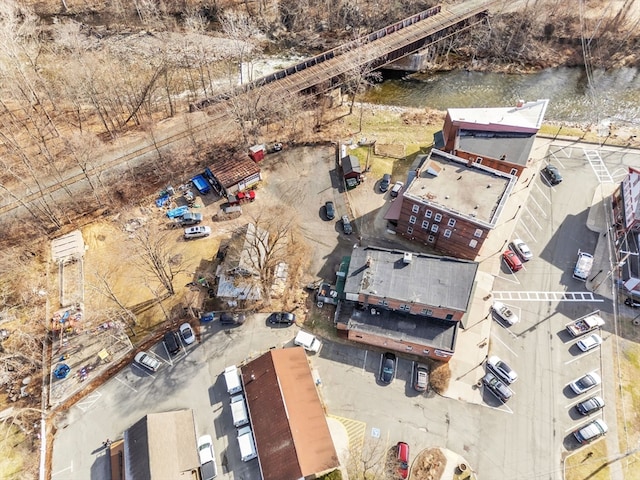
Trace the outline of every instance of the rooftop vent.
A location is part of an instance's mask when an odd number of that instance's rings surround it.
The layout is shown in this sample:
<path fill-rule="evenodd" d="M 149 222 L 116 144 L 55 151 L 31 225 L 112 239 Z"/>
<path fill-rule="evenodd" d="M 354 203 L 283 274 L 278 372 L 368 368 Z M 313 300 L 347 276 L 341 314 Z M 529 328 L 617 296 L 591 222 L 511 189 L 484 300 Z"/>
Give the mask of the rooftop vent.
<path fill-rule="evenodd" d="M 522 108 L 524 105 L 524 100 L 520 99 L 519 99 L 516 104 L 517 108 Z"/>
<path fill-rule="evenodd" d="M 412 261 L 412 253 L 408 252 L 404 252 L 403 259 L 403 263 L 406 264 L 410 264 Z"/>

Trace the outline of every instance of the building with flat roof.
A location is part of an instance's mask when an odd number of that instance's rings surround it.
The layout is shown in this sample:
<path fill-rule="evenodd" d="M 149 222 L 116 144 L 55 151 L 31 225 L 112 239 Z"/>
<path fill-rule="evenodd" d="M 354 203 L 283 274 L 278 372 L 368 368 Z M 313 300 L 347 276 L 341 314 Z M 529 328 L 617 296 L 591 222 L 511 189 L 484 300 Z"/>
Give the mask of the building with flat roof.
<path fill-rule="evenodd" d="M 345 304 L 341 306 L 336 319 L 338 329 L 347 330 L 349 340 L 385 347 L 404 352 L 411 351 L 416 354 L 446 361 L 453 354 L 458 323 L 462 322 L 469 307 L 478 266 L 475 262 L 420 253 L 416 253 L 370 246 L 353 250 L 346 276 L 344 291 Z"/>
<path fill-rule="evenodd" d="M 261 472 L 262 480 L 294 480 L 315 478 L 338 467 L 339 462 L 316 385 L 313 379 L 306 353 L 302 346 L 271 350 L 241 367 L 242 379 Z"/>
<path fill-rule="evenodd" d="M 517 181 L 516 176 L 478 164 L 469 164 L 462 159 L 434 148 L 429 155 L 418 156 L 416 169 L 410 173 L 408 185 L 398 201 L 394 202 L 385 217 L 397 221 L 396 232 L 410 239 L 420 242 L 440 252 L 454 257 L 472 260 L 477 256 L 490 231 L 494 228 Z"/>

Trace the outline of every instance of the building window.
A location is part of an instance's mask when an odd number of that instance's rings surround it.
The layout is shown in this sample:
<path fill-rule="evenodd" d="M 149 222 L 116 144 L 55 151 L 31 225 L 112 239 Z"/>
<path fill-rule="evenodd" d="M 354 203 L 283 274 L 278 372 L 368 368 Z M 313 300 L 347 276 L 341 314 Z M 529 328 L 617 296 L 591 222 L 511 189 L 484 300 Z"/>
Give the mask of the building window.
<path fill-rule="evenodd" d="M 435 241 L 435 237 L 433 235 L 429 235 L 427 240 L 428 240 L 429 243 L 433 243 Z"/>
<path fill-rule="evenodd" d="M 456 223 L 456 220 L 452 218 L 450 220 L 449 218 L 448 225 L 450 227 L 454 227 Z"/>
<path fill-rule="evenodd" d="M 431 232 L 435 233 L 439 232 L 438 231 L 439 226 L 437 224 L 433 224 L 431 227 Z"/>
<path fill-rule="evenodd" d="M 407 228 L 407 232 L 408 234 L 412 234 L 413 232 L 413 226 L 412 228 L 411 226 Z"/>
<path fill-rule="evenodd" d="M 409 223 L 411 224 L 415 224 L 417 219 L 417 217 L 412 215 L 411 215 L 409 219 Z"/>
<path fill-rule="evenodd" d="M 475 161 L 475 163 L 482 164 L 483 158 L 481 157 L 477 157 Z"/>
<path fill-rule="evenodd" d="M 422 223 L 422 228 L 426 230 L 429 228 L 429 221 L 428 223 L 425 219 Z"/>
<path fill-rule="evenodd" d="M 477 240 L 473 239 L 469 242 L 469 247 L 474 248 L 476 248 L 477 244 Z"/>
<path fill-rule="evenodd" d="M 406 345 L 406 351 L 412 351 L 413 349 L 413 347 L 408 345 L 407 347 Z"/>
<path fill-rule="evenodd" d="M 388 302 L 386 300 L 382 300 L 381 304 L 384 306 L 388 306 Z"/>
<path fill-rule="evenodd" d="M 412 207 L 412 212 L 414 213 L 418 213 L 419 211 L 419 205 L 414 204 Z"/>
<path fill-rule="evenodd" d="M 430 210 L 426 210 L 425 213 L 425 217 L 430 219 L 432 216 L 432 211 Z"/>
<path fill-rule="evenodd" d="M 382 299 L 378 301 L 379 306 L 380 305 L 384 305 L 385 304 L 385 300 Z"/>
<path fill-rule="evenodd" d="M 436 222 L 440 222 L 442 219 L 442 214 L 438 213 L 437 213 L 434 218 L 434 219 Z"/>
<path fill-rule="evenodd" d="M 452 233 L 450 229 L 445 229 L 444 233 L 444 237 L 449 238 L 451 237 L 451 233 Z"/>
<path fill-rule="evenodd" d="M 483 231 L 480 229 L 476 229 L 474 233 L 474 236 L 480 238 L 482 237 Z"/>
<path fill-rule="evenodd" d="M 408 311 L 410 310 L 410 306 L 406 304 L 402 305 L 400 307 L 401 310 Z"/>
<path fill-rule="evenodd" d="M 516 176 L 518 172 L 518 170 L 514 168 L 512 170 L 511 168 L 510 174 Z"/>
<path fill-rule="evenodd" d="M 452 320 L 453 318 L 453 314 L 447 314 L 446 316 L 446 320 Z"/>
<path fill-rule="evenodd" d="M 422 312 L 422 314 L 428 316 L 432 316 L 433 314 L 432 310 L 428 309 L 423 309 Z"/>
<path fill-rule="evenodd" d="M 428 355 L 430 352 L 430 350 L 426 349 L 424 349 L 423 352 L 424 355 Z"/>

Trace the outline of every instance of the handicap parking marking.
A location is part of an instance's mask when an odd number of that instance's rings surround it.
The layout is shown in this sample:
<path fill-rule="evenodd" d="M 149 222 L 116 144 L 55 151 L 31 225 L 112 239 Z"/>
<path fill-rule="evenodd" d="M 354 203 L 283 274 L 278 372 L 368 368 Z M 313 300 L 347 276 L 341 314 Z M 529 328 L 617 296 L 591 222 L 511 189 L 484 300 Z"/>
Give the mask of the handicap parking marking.
<path fill-rule="evenodd" d="M 97 390 L 96 390 L 87 396 L 81 401 L 76 404 L 77 407 L 84 412 L 88 410 L 101 398 L 102 394 Z"/>

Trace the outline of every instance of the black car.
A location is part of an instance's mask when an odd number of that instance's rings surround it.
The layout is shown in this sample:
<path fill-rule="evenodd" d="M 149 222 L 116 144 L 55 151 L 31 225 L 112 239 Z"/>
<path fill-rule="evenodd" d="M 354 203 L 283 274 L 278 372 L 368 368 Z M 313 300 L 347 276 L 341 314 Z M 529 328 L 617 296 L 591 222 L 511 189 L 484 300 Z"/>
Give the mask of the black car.
<path fill-rule="evenodd" d="M 391 175 L 387 173 L 385 174 L 384 174 L 379 186 L 380 191 L 385 193 L 388 189 L 390 185 L 391 181 Z"/>
<path fill-rule="evenodd" d="M 577 404 L 576 405 L 576 410 L 582 415 L 588 415 L 599 410 L 604 407 L 604 400 L 599 396 L 594 396 Z"/>
<path fill-rule="evenodd" d="M 543 169 L 543 173 L 545 174 L 549 181 L 552 185 L 556 185 L 562 182 L 563 178 L 558 169 L 558 168 L 553 165 L 549 164 Z"/>
<path fill-rule="evenodd" d="M 246 319 L 245 314 L 241 313 L 225 313 L 220 314 L 220 324 L 233 326 L 234 325 L 241 325 L 245 323 Z"/>
<path fill-rule="evenodd" d="M 325 204 L 325 212 L 327 220 L 333 220 L 335 217 L 335 210 L 334 203 L 331 201 L 327 201 Z"/>
<path fill-rule="evenodd" d="M 380 381 L 385 384 L 390 384 L 393 379 L 395 375 L 396 365 L 397 360 L 395 355 L 389 352 L 385 352 L 382 357 L 380 373 Z"/>
<path fill-rule="evenodd" d="M 268 323 L 271 325 L 280 325 L 289 326 L 295 323 L 296 318 L 295 314 L 287 312 L 278 312 L 271 314 L 268 318 Z"/>
<path fill-rule="evenodd" d="M 640 308 L 640 300 L 638 300 L 631 298 L 626 298 L 624 302 L 624 304 L 630 307 L 635 308 Z"/>
<path fill-rule="evenodd" d="M 345 215 L 341 217 L 343 230 L 346 235 L 348 235 L 352 234 L 353 230 L 352 226 L 349 219 L 347 215 Z"/>
<path fill-rule="evenodd" d="M 178 353 L 180 349 L 180 345 L 179 341 L 178 336 L 175 331 L 170 331 L 164 334 L 163 341 L 165 346 L 169 354 L 174 355 Z"/>

